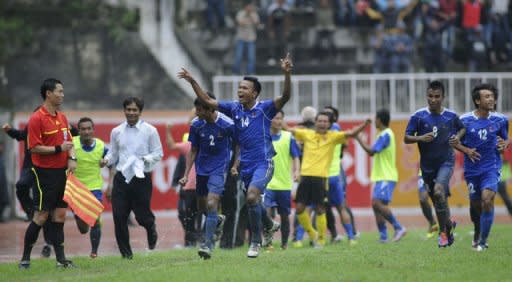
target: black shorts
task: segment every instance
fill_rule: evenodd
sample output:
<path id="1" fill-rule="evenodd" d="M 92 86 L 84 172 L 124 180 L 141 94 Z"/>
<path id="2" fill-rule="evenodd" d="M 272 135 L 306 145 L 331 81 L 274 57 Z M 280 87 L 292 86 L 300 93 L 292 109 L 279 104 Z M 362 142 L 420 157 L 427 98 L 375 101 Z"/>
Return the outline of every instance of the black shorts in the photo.
<path id="1" fill-rule="evenodd" d="M 35 177 L 34 190 L 34 206 L 37 211 L 50 211 L 56 208 L 67 208 L 67 203 L 63 199 L 67 177 L 66 176 L 66 168 L 57 169 L 32 167 L 32 171 Z"/>
<path id="2" fill-rule="evenodd" d="M 321 177 L 306 176 L 302 176 L 301 181 L 298 187 L 295 202 L 298 203 L 302 203 L 306 205 L 311 205 L 309 204 L 318 205 L 323 205 L 327 197 L 327 191 L 328 185 L 327 178 Z"/>

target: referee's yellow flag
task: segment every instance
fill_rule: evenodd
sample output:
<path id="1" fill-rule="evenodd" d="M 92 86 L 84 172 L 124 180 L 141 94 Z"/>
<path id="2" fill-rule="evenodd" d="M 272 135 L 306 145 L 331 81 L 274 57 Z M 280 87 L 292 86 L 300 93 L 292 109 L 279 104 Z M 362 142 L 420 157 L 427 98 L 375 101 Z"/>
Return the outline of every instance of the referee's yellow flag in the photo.
<path id="1" fill-rule="evenodd" d="M 69 174 L 66 182 L 66 186 L 64 195 L 63 199 L 70 207 L 74 213 L 91 227 L 95 224 L 101 213 L 104 209 L 104 207 L 85 185 L 80 182 L 73 174 Z"/>

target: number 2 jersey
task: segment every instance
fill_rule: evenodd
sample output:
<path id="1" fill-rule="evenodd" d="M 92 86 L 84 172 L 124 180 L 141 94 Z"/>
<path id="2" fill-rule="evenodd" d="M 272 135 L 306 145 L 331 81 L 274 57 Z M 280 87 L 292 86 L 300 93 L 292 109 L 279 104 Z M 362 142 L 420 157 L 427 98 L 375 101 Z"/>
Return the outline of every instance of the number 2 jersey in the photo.
<path id="1" fill-rule="evenodd" d="M 411 117 L 406 128 L 406 135 L 413 136 L 420 136 L 431 132 L 435 135 L 431 142 L 417 142 L 420 153 L 420 167 L 423 172 L 432 172 L 439 168 L 445 161 L 454 161 L 454 153 L 453 149 L 449 144 L 449 140 L 451 136 L 456 134 L 464 126 L 458 116 L 454 111 L 444 108 L 440 114 L 430 112 L 431 111 L 427 107 L 417 110 Z"/>
<path id="2" fill-rule="evenodd" d="M 470 148 L 475 148 L 480 155 L 480 160 L 473 162 L 465 154 L 464 158 L 464 176 L 468 177 L 480 175 L 485 172 L 491 171 L 495 171 L 499 172 L 501 168 L 501 159 L 497 151 L 498 136 L 505 140 L 508 140 L 508 120 L 504 115 L 496 112 L 491 112 L 488 117 L 477 117 L 474 112 L 469 112 L 462 115 L 460 118 L 466 129 L 466 135 L 461 139 L 463 146 Z"/>
<path id="3" fill-rule="evenodd" d="M 217 112 L 217 117 L 214 123 L 210 123 L 196 117 L 192 121 L 190 128 L 189 140 L 192 146 L 198 148 L 198 151 L 196 156 L 195 165 L 197 175 L 209 176 L 210 175 L 222 175 L 227 172 L 231 151 L 232 138 L 234 134 L 234 124 L 232 120 L 224 114 Z"/>

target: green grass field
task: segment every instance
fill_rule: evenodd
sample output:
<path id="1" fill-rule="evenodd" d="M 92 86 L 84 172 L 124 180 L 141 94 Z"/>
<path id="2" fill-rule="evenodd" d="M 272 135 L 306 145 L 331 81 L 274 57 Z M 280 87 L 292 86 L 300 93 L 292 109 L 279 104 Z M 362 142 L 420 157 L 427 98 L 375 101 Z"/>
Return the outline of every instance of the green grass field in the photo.
<path id="1" fill-rule="evenodd" d="M 247 247 L 231 250 L 215 249 L 212 259 L 205 261 L 199 259 L 196 249 L 187 249 L 135 254 L 133 261 L 123 260 L 118 256 L 100 257 L 95 260 L 85 257 L 74 257 L 73 261 L 79 267 L 74 269 L 56 269 L 54 259 L 36 259 L 32 261 L 31 269 L 27 271 L 19 271 L 16 263 L 0 264 L 0 281 L 129 281 L 428 281 L 499 281 L 512 280 L 512 225 L 494 225 L 489 242 L 490 247 L 487 251 L 479 253 L 471 249 L 470 226 L 457 228 L 457 240 L 452 247 L 445 249 L 438 249 L 436 239 L 425 239 L 423 230 L 411 230 L 401 243 L 378 244 L 376 233 L 364 233 L 357 246 L 349 247 L 346 242 L 317 249 L 307 247 L 283 251 L 277 248 L 271 252 L 263 252 L 258 259 L 246 259 Z"/>

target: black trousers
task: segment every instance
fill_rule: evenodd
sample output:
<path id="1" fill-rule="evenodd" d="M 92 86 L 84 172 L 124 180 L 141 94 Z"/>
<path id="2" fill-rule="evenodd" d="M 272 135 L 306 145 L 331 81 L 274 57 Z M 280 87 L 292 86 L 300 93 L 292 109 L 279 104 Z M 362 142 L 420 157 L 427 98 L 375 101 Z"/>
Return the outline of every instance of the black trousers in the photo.
<path id="1" fill-rule="evenodd" d="M 190 247 L 195 246 L 199 239 L 201 228 L 201 217 L 202 215 L 198 213 L 197 202 L 197 197 L 195 189 L 193 190 L 184 190 L 182 189 L 179 194 L 178 211 L 178 217 L 182 225 L 185 232 L 185 246 Z"/>
<path id="2" fill-rule="evenodd" d="M 129 242 L 128 219 L 130 212 L 134 212 L 136 221 L 149 232 L 155 223 L 155 217 L 150 208 L 150 204 L 152 193 L 151 173 L 145 173 L 145 179 L 133 177 L 129 183 L 125 183 L 125 177 L 118 171 L 114 178 L 112 196 L 112 206 L 115 229 L 115 234 L 117 243 L 122 256 L 127 257 L 132 256 L 132 250 Z"/>
<path id="3" fill-rule="evenodd" d="M 20 177 L 16 183 L 16 196 L 19 201 L 22 208 L 26 213 L 30 215 L 33 210 L 33 201 L 30 192 L 34 184 L 34 176 L 30 168 L 22 168 L 20 173 Z"/>

